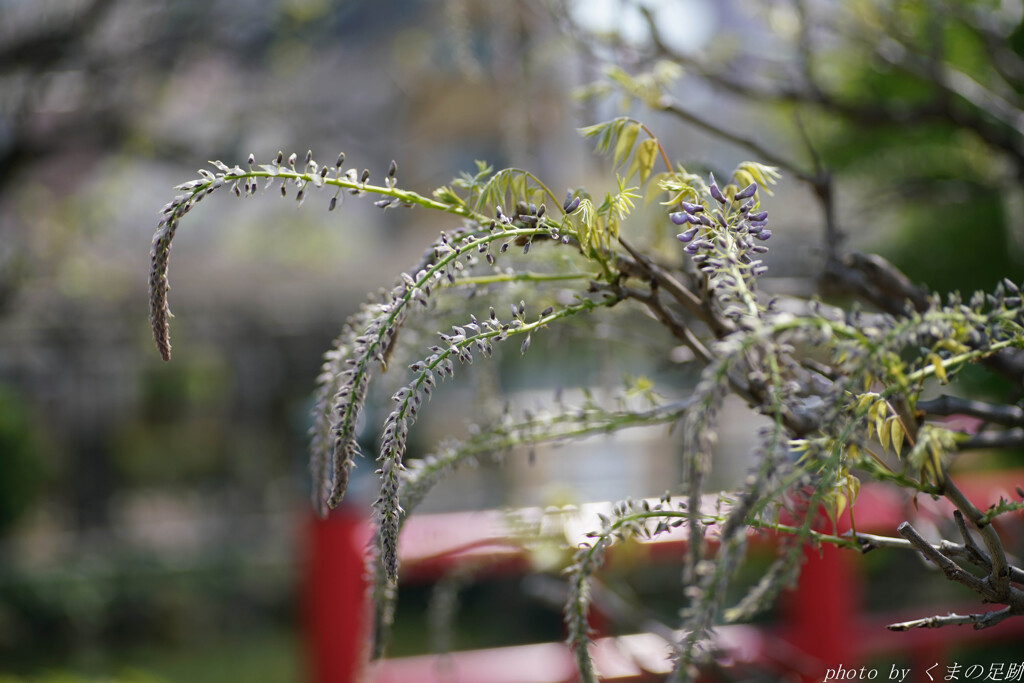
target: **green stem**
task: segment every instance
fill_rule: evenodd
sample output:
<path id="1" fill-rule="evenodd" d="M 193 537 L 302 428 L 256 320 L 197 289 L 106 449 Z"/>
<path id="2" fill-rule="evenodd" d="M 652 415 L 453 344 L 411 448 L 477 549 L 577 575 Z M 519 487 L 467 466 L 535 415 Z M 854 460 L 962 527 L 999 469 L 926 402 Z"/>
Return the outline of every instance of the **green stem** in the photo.
<path id="1" fill-rule="evenodd" d="M 989 356 L 998 351 L 1014 345 L 1019 342 L 1013 339 L 1009 339 L 993 343 L 985 349 L 977 349 L 951 356 L 941 361 L 941 365 L 943 369 L 947 369 L 954 365 L 980 359 Z M 908 382 L 915 382 L 935 373 L 935 364 L 927 366 L 907 375 Z"/>
<path id="2" fill-rule="evenodd" d="M 560 281 L 594 279 L 597 275 L 588 273 L 547 273 L 518 272 L 509 274 L 498 274 L 460 278 L 455 285 L 483 285 L 504 282 L 537 282 Z"/>

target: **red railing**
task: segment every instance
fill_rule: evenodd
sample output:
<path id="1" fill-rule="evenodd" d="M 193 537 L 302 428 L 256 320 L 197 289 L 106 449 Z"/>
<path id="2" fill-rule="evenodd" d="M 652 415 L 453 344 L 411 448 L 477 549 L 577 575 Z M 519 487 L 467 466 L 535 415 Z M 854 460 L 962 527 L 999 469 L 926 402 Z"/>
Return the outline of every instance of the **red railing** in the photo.
<path id="1" fill-rule="evenodd" d="M 779 620 L 767 627 L 736 626 L 718 629 L 718 645 L 726 662 L 810 681 L 821 680 L 828 669 L 857 667 L 890 656 L 903 661 L 910 657 L 911 681 L 930 681 L 924 673 L 932 664 L 943 664 L 951 645 L 963 648 L 975 643 L 1024 642 L 1024 619 L 1011 619 L 984 631 L 953 627 L 892 633 L 884 625 L 926 615 L 901 613 L 867 614 L 861 606 L 865 569 L 858 553 L 827 546 L 807 551 L 797 590 L 785 594 Z M 339 511 L 327 519 L 310 522 L 310 553 L 304 607 L 313 683 L 346 683 L 357 680 L 410 683 L 453 681 L 464 683 L 526 683 L 576 680 L 571 651 L 562 643 L 549 643 L 452 653 L 442 658 L 427 656 L 385 660 L 361 672 L 368 627 L 364 551 L 372 533 L 366 520 L 349 511 Z M 411 516 L 399 543 L 403 583 L 409 585 L 433 583 L 468 562 L 478 578 L 525 574 L 531 566 L 528 551 L 508 540 L 512 535 L 505 512 L 494 511 Z M 606 681 L 659 681 L 668 670 L 666 643 L 653 634 L 597 638 L 592 650 L 597 668 Z M 897 524 L 909 518 L 949 519 L 953 510 L 946 501 L 920 497 L 913 505 L 896 489 L 870 484 L 863 486 L 854 509 L 857 531 L 892 535 Z M 1024 484 L 1024 470 L 960 477 L 957 481 L 967 497 L 982 505 L 1013 496 L 1015 485 Z M 639 543 L 647 562 L 679 562 L 687 540 L 682 528 Z M 577 522 L 581 533 L 599 526 L 594 520 L 602 505 L 583 506 Z M 980 611 L 977 602 L 960 605 L 928 605 L 931 613 Z M 775 540 L 770 533 L 752 533 L 752 543 L 771 545 Z M 1015 515 L 1002 522 L 1004 533 L 1014 524 L 1020 526 L 1023 516 Z M 542 515 L 541 510 L 523 510 L 518 516 Z M 840 532 L 849 526 L 849 515 L 840 520 Z M 614 545 L 608 560 L 614 562 Z"/>

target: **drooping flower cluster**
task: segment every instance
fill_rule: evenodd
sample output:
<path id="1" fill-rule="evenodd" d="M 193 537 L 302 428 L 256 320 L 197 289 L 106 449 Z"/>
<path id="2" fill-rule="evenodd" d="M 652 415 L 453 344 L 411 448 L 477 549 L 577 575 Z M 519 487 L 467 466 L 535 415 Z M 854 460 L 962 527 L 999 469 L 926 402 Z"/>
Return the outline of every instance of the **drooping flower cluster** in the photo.
<path id="1" fill-rule="evenodd" d="M 758 185 L 753 181 L 741 190 L 729 185 L 723 193 L 712 173 L 705 191 L 712 201 L 705 200 L 699 203 L 680 201 L 681 210 L 668 215 L 674 224 L 689 226 L 676 237 L 685 244 L 684 252 L 691 255 L 693 263 L 707 276 L 716 306 L 725 317 L 742 326 L 750 325 L 757 315 L 758 307 L 754 293 L 756 289 L 755 278 L 767 272 L 767 267 L 758 256 L 768 253 L 768 247 L 761 243 L 771 238 L 771 232 L 767 227 L 767 211 L 758 211 Z"/>
<path id="2" fill-rule="evenodd" d="M 768 252 L 767 246 L 754 243 L 750 237 L 762 242 L 771 238 L 771 232 L 767 227 L 767 211 L 752 212 L 758 205 L 756 197 L 758 187 L 756 183 L 752 183 L 734 194 L 731 200 L 723 194 L 712 173 L 709 179 L 708 193 L 721 207 L 710 212 L 715 221 L 708 217 L 709 206 L 681 201 L 682 211 L 670 213 L 670 219 L 677 225 L 690 224 L 689 228 L 677 235 L 678 240 L 688 245 L 683 249 L 686 253 L 697 256 L 693 262 L 700 264 L 707 262 L 712 256 L 700 257 L 701 251 L 714 251 L 716 238 L 723 229 L 729 231 L 735 240 L 735 246 L 741 252 L 760 254 Z M 715 262 L 708 265 L 714 268 Z"/>

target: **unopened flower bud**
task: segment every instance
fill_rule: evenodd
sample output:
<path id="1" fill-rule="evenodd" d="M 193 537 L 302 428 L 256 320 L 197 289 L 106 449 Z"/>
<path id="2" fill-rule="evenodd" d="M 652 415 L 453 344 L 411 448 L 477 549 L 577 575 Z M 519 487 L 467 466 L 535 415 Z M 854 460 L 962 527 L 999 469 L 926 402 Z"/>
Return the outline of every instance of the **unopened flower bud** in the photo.
<path id="1" fill-rule="evenodd" d="M 689 214 L 692 214 L 700 212 L 704 210 L 704 206 L 697 204 L 693 204 L 683 201 L 682 200 L 681 205 L 684 211 Z"/>
<path id="2" fill-rule="evenodd" d="M 680 212 L 674 212 L 669 214 L 669 217 L 672 222 L 677 225 L 681 225 L 688 222 L 688 217 L 686 213 Z"/>
<path id="3" fill-rule="evenodd" d="M 756 192 L 758 188 L 756 182 L 753 182 L 735 194 L 735 199 L 740 200 L 748 199 L 753 196 Z"/>
<path id="4" fill-rule="evenodd" d="M 725 198 L 722 194 L 718 186 L 713 173 L 709 173 L 709 191 L 712 197 L 717 201 L 721 203 L 725 203 Z"/>
<path id="5" fill-rule="evenodd" d="M 690 242 L 693 240 L 700 228 L 698 227 L 693 227 L 677 235 L 677 239 L 683 242 Z"/>

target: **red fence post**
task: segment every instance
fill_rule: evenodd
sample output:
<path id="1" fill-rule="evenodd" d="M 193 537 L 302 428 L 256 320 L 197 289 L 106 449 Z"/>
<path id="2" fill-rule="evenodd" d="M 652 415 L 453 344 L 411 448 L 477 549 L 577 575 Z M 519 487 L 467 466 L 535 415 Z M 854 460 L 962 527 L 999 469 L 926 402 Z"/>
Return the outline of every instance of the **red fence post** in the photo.
<path id="1" fill-rule="evenodd" d="M 354 683 L 357 679 L 365 652 L 368 623 L 366 588 L 365 546 L 367 538 L 367 521 L 353 511 L 340 508 L 326 519 L 312 518 L 309 524 L 307 557 L 309 563 L 303 597 L 304 624 L 308 644 L 309 680 L 315 683 Z"/>
<path id="2" fill-rule="evenodd" d="M 860 654 L 856 645 L 861 604 L 859 571 L 853 565 L 859 558 L 855 552 L 825 543 L 820 548 L 807 546 L 804 550 L 804 563 L 795 590 L 785 594 L 782 609 L 785 622 L 783 633 L 786 640 L 805 656 L 808 669 L 800 672 L 802 681 L 821 681 L 828 669 L 859 667 Z M 841 518 L 836 529 L 840 534 L 850 528 L 845 518 Z M 829 521 L 815 526 L 827 533 L 833 533 L 833 527 Z"/>

